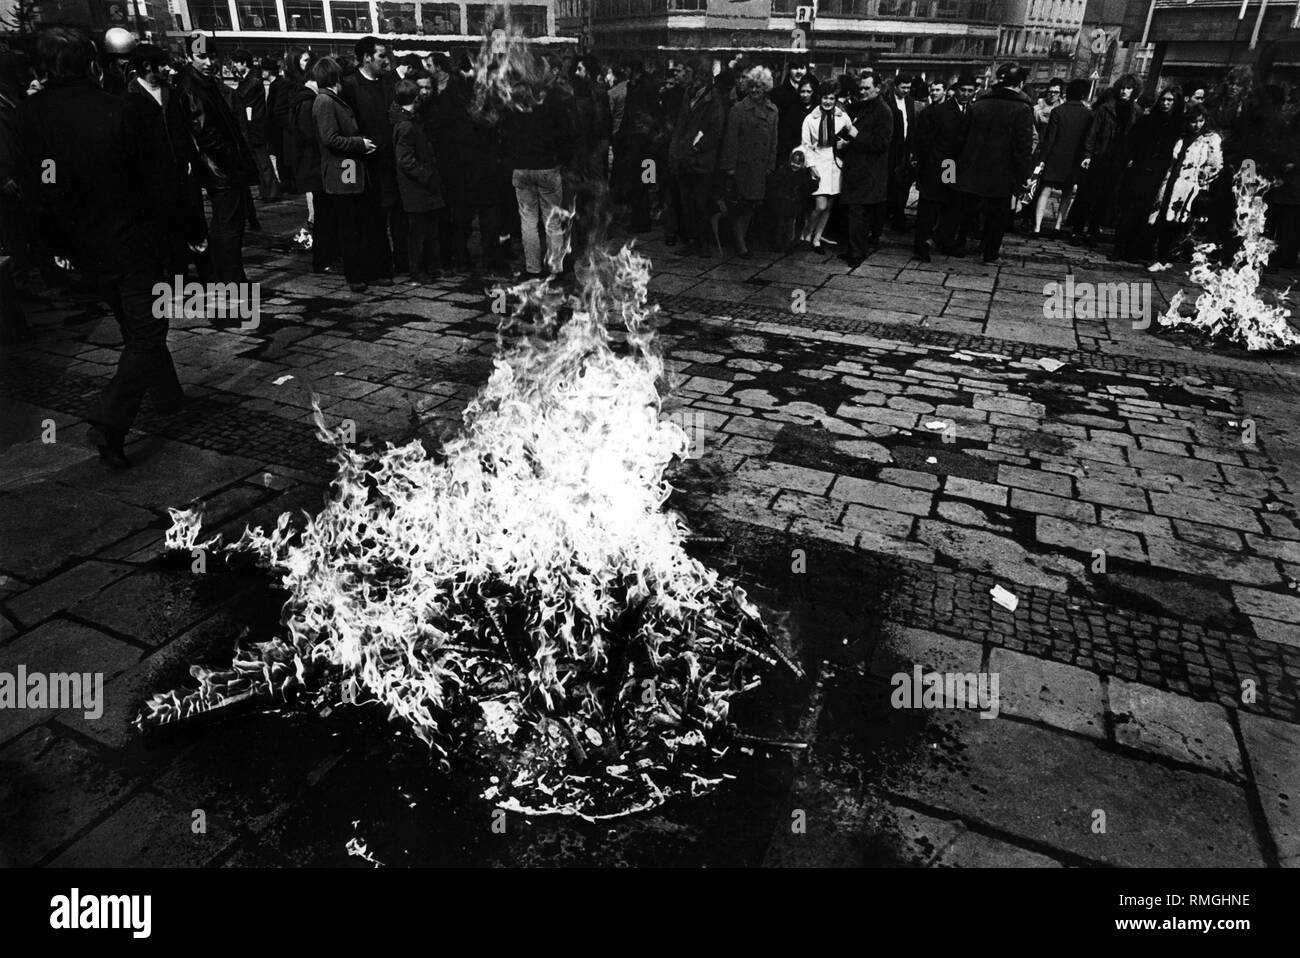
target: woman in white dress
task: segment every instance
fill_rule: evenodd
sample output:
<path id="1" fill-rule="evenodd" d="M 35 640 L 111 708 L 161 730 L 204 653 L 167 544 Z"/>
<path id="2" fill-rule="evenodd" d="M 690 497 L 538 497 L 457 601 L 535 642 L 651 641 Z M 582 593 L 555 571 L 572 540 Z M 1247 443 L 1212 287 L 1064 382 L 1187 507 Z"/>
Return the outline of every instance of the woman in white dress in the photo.
<path id="1" fill-rule="evenodd" d="M 848 115 L 837 103 L 837 90 L 834 84 L 826 83 L 820 90 L 820 104 L 804 120 L 802 130 L 802 146 L 808 158 L 809 166 L 816 170 L 819 180 L 813 194 L 815 205 L 803 238 L 810 242 L 814 251 L 822 251 L 822 235 L 828 221 L 833 197 L 840 193 L 841 163 L 835 152 L 836 142 L 843 132 L 845 138 L 853 136 L 856 132 Z"/>

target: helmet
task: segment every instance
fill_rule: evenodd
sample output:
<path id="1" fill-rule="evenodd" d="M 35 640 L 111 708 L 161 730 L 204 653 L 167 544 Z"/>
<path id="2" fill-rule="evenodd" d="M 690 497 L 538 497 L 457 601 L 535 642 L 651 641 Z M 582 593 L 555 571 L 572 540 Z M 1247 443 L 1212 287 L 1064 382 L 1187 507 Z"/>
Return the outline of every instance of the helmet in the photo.
<path id="1" fill-rule="evenodd" d="M 127 55 L 134 49 L 138 42 L 137 38 L 129 31 L 120 27 L 112 27 L 107 30 L 104 36 L 104 48 L 109 54 L 121 56 Z"/>

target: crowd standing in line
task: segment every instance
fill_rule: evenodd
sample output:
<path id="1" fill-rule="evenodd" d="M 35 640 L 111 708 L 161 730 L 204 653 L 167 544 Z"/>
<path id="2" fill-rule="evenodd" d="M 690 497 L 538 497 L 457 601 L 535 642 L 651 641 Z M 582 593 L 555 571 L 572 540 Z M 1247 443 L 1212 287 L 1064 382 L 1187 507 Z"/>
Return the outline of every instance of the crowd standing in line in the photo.
<path id="1" fill-rule="evenodd" d="M 782 54 L 779 62 L 682 60 L 662 73 L 638 60 L 612 69 L 592 56 L 537 56 L 513 67 L 506 110 L 481 111 L 471 60 L 440 52 L 395 59 L 384 38 L 364 37 L 348 61 L 299 48 L 280 61 L 220 50 L 214 37 L 194 32 L 180 58 L 148 43 L 108 56 L 75 28 L 50 28 L 39 37 L 34 65 L 13 52 L 0 52 L 0 235 L 5 273 L 24 291 L 38 271 L 46 286 L 64 283 L 69 265 L 104 292 L 123 331 L 122 362 L 91 416 L 95 443 L 110 466 L 128 466 L 123 442 L 146 392 L 165 410 L 185 402 L 166 344 L 167 318 L 156 316 L 151 288 L 161 277 L 190 276 L 247 296 L 244 231 L 260 229 L 256 202 L 303 196 L 305 218 L 294 239 L 311 253 L 312 272 L 339 275 L 354 294 L 474 272 L 500 279 L 565 275 L 611 217 L 631 234 L 661 233 L 681 256 L 752 255 L 753 248 L 839 257 L 855 269 L 893 232 L 920 261 L 965 255 L 974 242 L 984 263 L 998 263 L 1006 232 L 1061 236 L 1083 247 L 1112 243 L 1110 257 L 1159 271 L 1188 256 L 1193 241 L 1210 240 L 1225 258 L 1234 252 L 1232 177 L 1247 159 L 1276 184 L 1269 198 L 1276 267 L 1294 267 L 1300 247 L 1300 118 L 1281 87 L 1263 84 L 1259 70 L 1234 68 L 1221 84 L 1164 85 L 1146 97 L 1137 78 L 1125 74 L 1089 104 L 1089 82 L 1052 80 L 1034 100 L 1017 63 L 1003 64 L 986 90 L 970 75 L 921 78 L 862 69 L 819 79 L 800 54 Z"/>

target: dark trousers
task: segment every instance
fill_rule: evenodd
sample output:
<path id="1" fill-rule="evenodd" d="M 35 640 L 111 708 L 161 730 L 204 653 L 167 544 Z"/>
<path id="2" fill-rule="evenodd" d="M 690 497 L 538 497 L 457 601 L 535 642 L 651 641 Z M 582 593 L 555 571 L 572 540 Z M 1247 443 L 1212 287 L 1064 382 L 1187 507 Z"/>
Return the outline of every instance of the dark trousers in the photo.
<path id="1" fill-rule="evenodd" d="M 501 226 L 503 219 L 501 205 L 496 203 L 483 203 L 470 206 L 472 214 L 477 214 L 479 228 L 481 252 L 483 264 L 487 266 L 498 266 L 508 261 L 509 247 L 500 243 Z"/>
<path id="2" fill-rule="evenodd" d="M 360 199 L 357 205 L 358 239 L 360 246 L 357 256 L 359 280 L 352 280 L 352 274 L 348 275 L 348 282 L 368 282 L 383 278 L 391 279 L 393 275 L 393 255 L 388 236 L 389 210 L 381 205 L 377 185 L 373 189 L 368 185 L 365 191 L 359 195 Z M 345 269 L 347 273 L 347 246 L 344 250 Z"/>
<path id="3" fill-rule="evenodd" d="M 182 391 L 167 343 L 169 320 L 164 308 L 153 294 L 153 287 L 160 275 L 160 270 L 151 265 L 123 274 L 102 275 L 98 278 L 121 330 L 123 345 L 115 373 L 89 414 L 90 421 L 124 433 L 132 426 L 145 393 L 151 391 L 159 402 L 172 402 L 181 398 Z"/>
<path id="4" fill-rule="evenodd" d="M 712 243 L 712 231 L 710 223 L 709 194 L 711 174 L 686 171 L 678 171 L 675 176 L 675 182 L 681 219 L 681 233 L 684 239 L 701 250 L 710 248 Z"/>
<path id="5" fill-rule="evenodd" d="M 405 272 L 409 259 L 408 248 L 409 226 L 407 221 L 408 215 L 398 202 L 385 209 L 385 225 L 386 231 L 391 240 L 391 252 L 393 268 L 392 273 Z"/>
<path id="6" fill-rule="evenodd" d="M 438 211 L 405 213 L 408 225 L 408 239 L 407 246 L 410 273 L 414 276 L 418 274 L 425 275 L 441 270 L 439 215 Z"/>
<path id="7" fill-rule="evenodd" d="M 329 194 L 322 191 L 315 194 L 316 214 L 316 231 L 324 230 L 336 254 L 342 257 L 345 281 L 350 284 L 363 283 L 378 277 L 371 274 L 371 265 L 363 249 L 367 241 L 364 221 L 368 207 L 365 194 Z M 317 234 L 313 234 L 314 253 Z"/>
<path id="8" fill-rule="evenodd" d="M 909 194 L 912 178 L 909 172 L 905 170 L 897 171 L 892 169 L 889 174 L 887 185 L 886 207 L 889 223 L 894 229 L 901 230 L 904 224 L 904 214 Z"/>
<path id="9" fill-rule="evenodd" d="M 682 230 L 682 214 L 676 176 L 669 171 L 668 163 L 658 163 L 660 178 L 659 191 L 665 240 L 671 242 L 677 240 Z"/>
<path id="10" fill-rule="evenodd" d="M 995 259 L 999 256 L 1002 241 L 1011 221 L 1012 212 L 1010 206 L 1011 196 L 989 197 L 978 197 L 970 194 L 965 197 L 966 202 L 971 204 L 982 213 L 984 223 L 980 246 L 984 259 Z"/>
<path id="11" fill-rule="evenodd" d="M 474 205 L 467 189 L 463 183 L 459 188 L 450 188 L 446 194 L 451 215 L 450 232 L 450 253 L 453 264 L 459 268 L 467 268 L 471 261 L 469 250 L 469 240 L 472 230 L 474 215 Z"/>
<path id="12" fill-rule="evenodd" d="M 942 251 L 950 251 L 958 245 L 957 239 L 961 225 L 962 213 L 961 194 L 955 192 L 946 199 L 919 199 L 918 204 L 913 247 L 916 250 L 928 249 L 928 243 L 932 237 Z"/>
<path id="13" fill-rule="evenodd" d="M 323 190 L 315 190 L 313 196 L 314 220 L 312 226 L 312 272 L 321 273 L 339 258 L 341 249 L 338 225 L 336 221 L 336 211 L 338 207 Z"/>
<path id="14" fill-rule="evenodd" d="M 246 187 L 238 186 L 228 189 L 207 189 L 211 211 L 211 221 L 209 229 L 209 278 L 213 282 L 247 282 L 242 259 L 242 247 L 245 225 Z"/>
<path id="15" fill-rule="evenodd" d="M 871 251 L 872 247 L 878 246 L 885 215 L 886 203 L 874 204 L 849 204 L 845 205 L 847 224 L 848 252 L 852 258 L 863 258 Z"/>
<path id="16" fill-rule="evenodd" d="M 269 157 L 268 149 L 265 144 L 250 146 L 258 173 L 259 181 L 259 199 L 266 201 L 275 201 L 280 199 L 281 187 Z"/>

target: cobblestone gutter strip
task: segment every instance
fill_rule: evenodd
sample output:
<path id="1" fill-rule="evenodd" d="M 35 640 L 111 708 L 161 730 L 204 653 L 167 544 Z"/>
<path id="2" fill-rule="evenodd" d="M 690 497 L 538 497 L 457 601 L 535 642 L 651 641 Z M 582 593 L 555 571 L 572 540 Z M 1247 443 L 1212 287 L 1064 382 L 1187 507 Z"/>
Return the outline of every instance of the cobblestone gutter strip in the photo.
<path id="1" fill-rule="evenodd" d="M 1300 379 L 1268 374 L 1255 374 L 1205 365 L 1197 365 L 1063 348 L 924 328 L 808 312 L 797 313 L 760 304 L 737 303 L 683 295 L 666 295 L 657 297 L 662 311 L 669 320 L 690 312 L 710 317 L 724 316 L 730 321 L 740 321 L 853 335 L 861 335 L 920 346 L 940 347 L 952 351 L 996 352 L 1013 360 L 1049 358 L 1076 365 L 1124 373 L 1173 379 L 1190 376 L 1233 387 L 1275 392 L 1300 393 Z"/>
<path id="2" fill-rule="evenodd" d="M 827 552 L 822 561 L 835 566 L 834 576 L 808 574 L 799 585 L 788 573 L 792 545 L 808 546 L 807 535 L 794 536 L 732 519 L 691 515 L 693 525 L 728 538 L 741 565 L 763 566 L 765 582 L 791 582 L 787 603 L 796 595 L 810 602 L 836 604 L 840 595 L 873 591 L 870 583 L 890 583 L 879 608 L 864 613 L 868 621 L 852 623 L 863 635 L 890 623 L 920 628 L 1073 666 L 1185 696 L 1300 724 L 1300 649 L 1145 612 L 1114 607 L 1094 600 L 1024 585 L 1010 586 L 1020 601 L 1014 614 L 994 605 L 989 593 L 995 584 L 1009 585 L 991 575 L 843 548 L 830 542 L 818 545 Z M 1253 681 L 1258 695 L 1253 706 L 1242 703 L 1242 682 Z M 771 593 L 774 604 L 783 601 L 779 584 Z"/>

